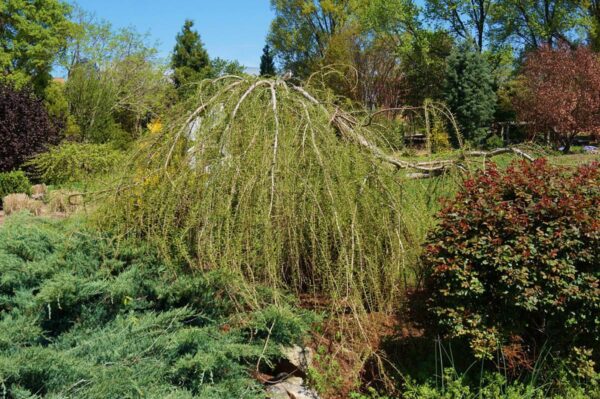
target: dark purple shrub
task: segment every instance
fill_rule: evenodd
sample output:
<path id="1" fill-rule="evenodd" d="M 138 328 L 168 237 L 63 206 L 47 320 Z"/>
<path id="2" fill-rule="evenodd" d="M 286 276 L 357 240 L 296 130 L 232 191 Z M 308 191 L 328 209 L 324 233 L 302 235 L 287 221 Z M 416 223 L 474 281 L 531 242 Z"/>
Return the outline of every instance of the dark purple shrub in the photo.
<path id="1" fill-rule="evenodd" d="M 58 144 L 61 127 L 61 121 L 53 120 L 48 114 L 42 101 L 36 98 L 32 91 L 28 89 L 22 89 L 18 90 L 7 84 L 0 84 L 0 172 L 13 170 L 18 168 L 32 156 L 45 150 L 48 144 Z"/>

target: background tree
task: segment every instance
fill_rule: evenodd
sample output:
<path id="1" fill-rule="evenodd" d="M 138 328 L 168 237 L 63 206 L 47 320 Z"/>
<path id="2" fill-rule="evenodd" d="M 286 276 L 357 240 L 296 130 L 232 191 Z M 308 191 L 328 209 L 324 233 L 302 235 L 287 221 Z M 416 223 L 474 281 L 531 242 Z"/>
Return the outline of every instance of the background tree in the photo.
<path id="1" fill-rule="evenodd" d="M 32 156 L 45 150 L 48 145 L 59 142 L 60 121 L 52 120 L 45 108 L 43 101 L 37 98 L 29 88 L 16 89 L 10 84 L 0 82 L 0 141 L 0 172 L 9 171 L 19 168 L 22 164 Z"/>
<path id="2" fill-rule="evenodd" d="M 491 22 L 490 14 L 496 1 L 494 0 L 428 0 L 426 4 L 428 16 L 439 22 L 460 40 L 473 40 L 479 52 L 483 51 L 489 36 L 489 30 Z"/>
<path id="3" fill-rule="evenodd" d="M 46 87 L 51 80 L 51 69 L 57 54 L 65 48 L 68 38 L 74 30 L 74 24 L 68 19 L 70 7 L 66 2 L 59 0 L 3 0 L 0 4 L 0 79 L 10 81 L 19 86 L 32 84 L 37 94 L 42 96 Z"/>
<path id="4" fill-rule="evenodd" d="M 205 49 L 198 32 L 192 29 L 194 21 L 186 20 L 182 30 L 176 37 L 176 44 L 173 51 L 171 65 L 173 72 L 173 79 L 176 87 L 180 89 L 191 83 L 196 82 L 207 76 L 210 72 L 210 60 L 207 52 Z"/>
<path id="5" fill-rule="evenodd" d="M 273 56 L 269 45 L 267 43 L 263 49 L 263 54 L 261 55 L 260 66 L 260 76 L 275 76 L 276 72 Z"/>
<path id="6" fill-rule="evenodd" d="M 410 45 L 401 52 L 399 57 L 402 68 L 406 75 L 405 81 L 406 85 L 406 100 L 408 104 L 416 106 L 422 105 L 425 99 L 444 100 L 444 95 L 447 66 L 447 59 L 451 53 L 455 41 L 448 33 L 441 31 L 421 30 L 412 40 Z"/>
<path id="7" fill-rule="evenodd" d="M 217 77 L 225 75 L 240 75 L 245 73 L 245 67 L 236 60 L 231 61 L 217 57 L 210 60 L 210 71 L 206 77 Z"/>
<path id="8" fill-rule="evenodd" d="M 74 18 L 77 22 L 77 32 L 70 39 L 66 50 L 60 58 L 60 64 L 69 74 L 64 90 L 68 105 L 69 117 L 78 127 L 78 131 L 71 131 L 70 138 L 85 142 L 101 143 L 110 142 L 114 144 L 125 145 L 140 134 L 147 123 L 172 103 L 173 89 L 165 75 L 166 65 L 156 59 L 156 49 L 149 43 L 148 36 L 140 33 L 131 28 L 115 29 L 110 23 L 97 19 L 94 15 L 77 8 L 74 12 Z"/>
<path id="9" fill-rule="evenodd" d="M 590 24 L 587 12 L 587 2 L 583 0 L 503 0 L 494 7 L 493 17 L 494 23 L 494 37 L 500 42 L 508 41 L 519 47 L 530 49 L 546 45 L 551 47 L 556 46 L 561 42 L 567 42 L 573 45 L 581 39 L 579 33 Z"/>
<path id="10" fill-rule="evenodd" d="M 465 139 L 473 143 L 481 143 L 488 131 L 495 111 L 496 98 L 491 71 L 486 60 L 481 54 L 474 50 L 472 44 L 464 42 L 453 50 L 448 59 L 445 93 L 447 104 L 455 115 Z"/>
<path id="11" fill-rule="evenodd" d="M 157 51 L 154 44 L 150 43 L 148 34 L 142 34 L 129 27 L 116 29 L 107 21 L 98 19 L 95 15 L 75 6 L 72 19 L 75 23 L 76 28 L 73 35 L 68 38 L 66 47 L 59 59 L 59 65 L 70 75 L 73 68 L 82 63 L 89 63 L 103 69 L 112 63 L 131 56 L 142 57 L 150 59 L 156 56 Z"/>
<path id="12" fill-rule="evenodd" d="M 514 104 L 519 120 L 528 124 L 529 130 L 533 137 L 539 133 L 546 134 L 555 144 L 564 146 L 564 152 L 568 152 L 574 137 L 580 133 L 588 133 L 598 137 L 600 133 L 600 61 L 597 55 L 584 46 L 573 50 L 567 44 L 562 44 L 557 50 L 546 46 L 528 54 L 524 63 L 521 79 L 524 89 L 514 99 Z"/>
<path id="13" fill-rule="evenodd" d="M 275 55 L 279 60 L 284 69 L 291 70 L 296 76 L 305 77 L 311 72 L 324 57 L 331 37 L 342 29 L 349 17 L 353 14 L 351 0 L 328 0 L 324 1 L 308 0 L 271 0 L 271 5 L 275 13 L 267 40 Z"/>
<path id="14" fill-rule="evenodd" d="M 589 6 L 589 11 L 591 19 L 590 27 L 588 36 L 590 42 L 591 48 L 595 51 L 600 52 L 600 0 L 591 0 Z"/>

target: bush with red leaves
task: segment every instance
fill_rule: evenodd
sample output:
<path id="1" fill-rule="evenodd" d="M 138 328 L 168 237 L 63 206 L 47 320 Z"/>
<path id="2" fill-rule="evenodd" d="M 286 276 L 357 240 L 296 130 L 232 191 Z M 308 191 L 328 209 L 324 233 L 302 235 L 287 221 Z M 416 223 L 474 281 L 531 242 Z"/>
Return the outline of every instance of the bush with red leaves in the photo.
<path id="1" fill-rule="evenodd" d="M 521 342 L 531 357 L 544 345 L 560 354 L 577 347 L 598 350 L 600 339 L 600 165 L 596 163 L 581 167 L 577 170 L 553 167 L 543 159 L 531 163 L 519 162 L 502 171 L 492 167 L 480 176 L 465 182 L 464 189 L 441 210 L 439 226 L 429 237 L 423 259 L 426 270 L 426 285 L 429 310 L 446 337 L 467 338 L 476 355 L 489 358 L 508 342 Z"/>
<path id="2" fill-rule="evenodd" d="M 61 121 L 53 120 L 48 114 L 42 101 L 36 98 L 30 90 L 26 89 L 16 90 L 11 85 L 0 84 L 0 172 L 13 170 L 18 168 L 32 156 L 45 150 L 48 144 L 58 144 L 61 127 Z"/>

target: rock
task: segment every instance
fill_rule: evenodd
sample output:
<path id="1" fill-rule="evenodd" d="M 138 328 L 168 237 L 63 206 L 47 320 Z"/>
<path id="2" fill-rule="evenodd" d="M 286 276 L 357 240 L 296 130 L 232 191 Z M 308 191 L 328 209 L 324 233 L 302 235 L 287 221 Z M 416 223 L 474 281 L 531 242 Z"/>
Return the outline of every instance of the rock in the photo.
<path id="1" fill-rule="evenodd" d="M 305 386 L 303 378 L 297 377 L 290 377 L 290 378 L 272 385 L 267 388 L 267 397 L 271 399 L 319 399 L 318 394 L 309 388 Z"/>
<path id="2" fill-rule="evenodd" d="M 301 371 L 306 372 L 312 364 L 314 356 L 312 349 L 307 347 L 302 347 L 295 345 L 291 347 L 285 347 L 280 350 L 285 359 L 287 359 L 290 363 Z"/>

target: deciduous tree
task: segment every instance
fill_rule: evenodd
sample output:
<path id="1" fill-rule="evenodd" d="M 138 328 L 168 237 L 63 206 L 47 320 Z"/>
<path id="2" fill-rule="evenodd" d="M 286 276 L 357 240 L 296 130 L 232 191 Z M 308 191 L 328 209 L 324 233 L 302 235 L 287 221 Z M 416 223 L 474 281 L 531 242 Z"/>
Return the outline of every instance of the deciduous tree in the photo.
<path id="1" fill-rule="evenodd" d="M 543 45 L 554 47 L 561 42 L 567 42 L 573 45 L 582 39 L 578 34 L 584 28 L 589 25 L 587 2 L 583 0 L 503 0 L 494 7 L 493 19 L 494 23 L 494 35 L 497 41 L 503 42 L 508 41 L 519 47 L 528 49 L 537 48 Z"/>
<path id="2" fill-rule="evenodd" d="M 37 94 L 41 96 L 51 80 L 51 73 L 52 65 L 58 53 L 64 50 L 68 38 L 74 30 L 74 24 L 68 20 L 70 6 L 62 0 L 3 0 L 0 4 L 0 79 L 10 81 L 18 86 L 32 84 Z"/>
<path id="3" fill-rule="evenodd" d="M 275 13 L 268 38 L 268 42 L 275 54 L 285 69 L 289 69 L 297 76 L 307 76 L 325 56 L 331 37 L 342 29 L 348 19 L 354 14 L 351 0 L 271 0 L 271 5 Z"/>
<path id="4" fill-rule="evenodd" d="M 547 135 L 553 142 L 564 147 L 564 151 L 568 152 L 575 136 L 581 133 L 600 135 L 600 61 L 597 54 L 585 47 L 574 49 L 563 43 L 560 47 L 555 49 L 545 46 L 527 55 L 521 77 L 525 89 L 513 99 L 519 120 L 528 124 L 530 133 L 534 136 L 539 133 Z"/>

